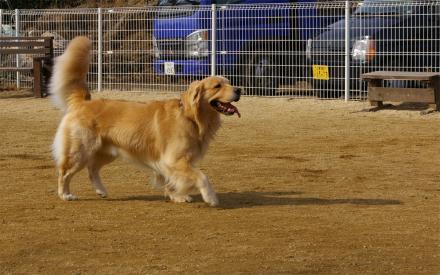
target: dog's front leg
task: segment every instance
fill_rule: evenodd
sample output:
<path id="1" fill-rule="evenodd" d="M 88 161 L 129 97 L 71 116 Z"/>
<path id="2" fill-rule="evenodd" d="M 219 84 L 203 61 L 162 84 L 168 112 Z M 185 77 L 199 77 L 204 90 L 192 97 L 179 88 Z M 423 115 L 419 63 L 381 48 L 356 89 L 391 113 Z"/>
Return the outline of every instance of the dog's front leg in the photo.
<path id="1" fill-rule="evenodd" d="M 177 195 L 175 185 L 168 180 L 161 174 L 159 172 L 153 171 L 153 174 L 151 178 L 151 183 L 153 187 L 160 190 L 164 190 L 164 193 L 165 197 L 169 197 L 171 201 L 179 203 L 186 202 L 192 202 L 193 200 L 191 196 L 183 194 L 184 195 L 178 194 Z"/>
<path id="2" fill-rule="evenodd" d="M 214 206 L 218 206 L 219 202 L 219 201 L 215 192 L 207 176 L 200 171 L 199 172 L 200 174 L 197 183 L 196 187 L 197 186 L 202 196 L 203 200 L 211 206 L 216 207 Z"/>
<path id="3" fill-rule="evenodd" d="M 160 190 L 162 190 L 166 185 L 166 181 L 164 176 L 159 173 L 155 171 L 153 171 L 153 175 L 151 177 L 150 181 L 152 186 L 157 189 Z"/>
<path id="4" fill-rule="evenodd" d="M 184 164 L 180 163 L 179 165 L 174 165 L 168 170 L 173 172 L 169 182 L 166 187 L 169 191 L 170 198 L 175 200 L 182 201 L 188 201 L 188 193 L 195 188 L 197 188 L 201 194 L 204 201 L 211 206 L 217 206 L 219 203 L 217 196 L 213 188 L 208 179 L 208 177 L 199 170 L 186 163 Z"/>
<path id="5" fill-rule="evenodd" d="M 168 195 L 171 201 L 178 203 L 188 202 L 192 202 L 193 200 L 193 198 L 189 195 L 184 195 L 176 194 L 176 193 L 169 190 L 167 189 L 169 188 L 165 188 L 165 195 Z"/>

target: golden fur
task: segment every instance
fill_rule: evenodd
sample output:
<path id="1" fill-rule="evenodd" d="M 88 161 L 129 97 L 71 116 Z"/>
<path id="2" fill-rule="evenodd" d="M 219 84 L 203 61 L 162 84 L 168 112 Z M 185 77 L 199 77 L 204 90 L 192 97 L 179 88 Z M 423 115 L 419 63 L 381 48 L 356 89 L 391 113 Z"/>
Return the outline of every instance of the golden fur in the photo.
<path id="1" fill-rule="evenodd" d="M 192 83 L 179 99 L 141 103 L 111 100 L 89 100 L 90 96 L 86 83 L 91 45 L 90 39 L 83 37 L 77 37 L 71 41 L 64 54 L 56 59 L 50 90 L 54 103 L 65 112 L 54 139 L 53 151 L 59 173 L 58 186 L 58 195 L 64 200 L 73 200 L 77 198 L 70 192 L 70 181 L 74 174 L 87 166 L 90 179 L 97 193 L 104 198 L 108 195 L 99 175 L 99 169 L 120 156 L 137 164 L 151 168 L 154 172 L 153 181 L 154 185 L 164 188 L 166 194 L 175 202 L 192 201 L 188 194 L 194 190 L 199 190 L 205 202 L 213 206 L 218 205 L 218 199 L 208 179 L 196 166 L 206 152 L 210 141 L 220 126 L 220 112 L 229 116 L 239 112 L 230 102 L 240 100 L 240 90 L 231 86 L 228 80 L 222 77 L 210 77 Z"/>

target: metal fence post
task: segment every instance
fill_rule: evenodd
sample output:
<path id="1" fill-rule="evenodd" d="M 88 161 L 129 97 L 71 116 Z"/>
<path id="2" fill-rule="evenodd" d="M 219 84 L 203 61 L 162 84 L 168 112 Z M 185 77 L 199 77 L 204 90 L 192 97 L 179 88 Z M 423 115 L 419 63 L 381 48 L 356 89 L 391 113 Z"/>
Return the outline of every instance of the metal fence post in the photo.
<path id="1" fill-rule="evenodd" d="M 19 13 L 19 9 L 15 9 L 15 31 L 16 37 L 19 37 L 20 25 Z M 20 73 L 18 70 L 16 73 L 16 85 L 17 89 L 20 89 Z M 16 56 L 16 67 L 19 68 L 20 66 L 20 56 L 18 53 Z"/>
<path id="2" fill-rule="evenodd" d="M 3 24 L 3 9 L 0 9 L 0 36 L 3 36 L 3 26 L 2 28 Z M 0 64 L 1 62 L 1 55 L 0 57 Z"/>
<path id="3" fill-rule="evenodd" d="M 350 11 L 351 7 L 350 2 L 349 0 L 345 1 L 345 101 L 348 101 L 350 98 L 350 45 Z"/>
<path id="4" fill-rule="evenodd" d="M 216 75 L 216 44 L 217 40 L 216 35 L 217 28 L 216 11 L 216 4 L 212 4 L 211 7 L 211 74 L 212 76 Z"/>
<path id="5" fill-rule="evenodd" d="M 3 27 L 2 29 L 3 21 L 3 9 L 0 9 L 0 36 L 3 36 Z"/>
<path id="6" fill-rule="evenodd" d="M 102 9 L 100 8 L 98 8 L 98 89 L 97 87 L 98 92 L 102 91 Z"/>

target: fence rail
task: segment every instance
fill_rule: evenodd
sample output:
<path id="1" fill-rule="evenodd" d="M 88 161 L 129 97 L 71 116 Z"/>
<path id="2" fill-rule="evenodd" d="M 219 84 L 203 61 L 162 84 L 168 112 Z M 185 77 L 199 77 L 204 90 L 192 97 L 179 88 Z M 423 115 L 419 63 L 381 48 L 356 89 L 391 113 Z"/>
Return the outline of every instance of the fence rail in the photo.
<path id="1" fill-rule="evenodd" d="M 366 87 L 359 77 L 361 73 L 376 70 L 431 71 L 440 73 L 440 1 L 387 1 L 367 0 L 362 2 L 354 1 L 284 4 L 189 6 L 159 6 L 140 8 L 120 8 L 32 10 L 0 10 L 0 27 L 2 36 L 54 36 L 55 55 L 61 55 L 69 40 L 78 35 L 88 36 L 93 42 L 92 62 L 88 79 L 91 89 L 119 91 L 183 91 L 190 81 L 212 74 L 225 75 L 237 85 L 243 86 L 248 95 L 361 99 L 366 97 Z M 1 85 L 32 87 L 32 76 L 21 73 L 2 73 L 0 77 Z M 27 56 L 0 56 L 0 66 L 23 66 L 32 60 Z M 416 85 L 408 82 L 396 81 L 385 84 L 398 87 Z"/>

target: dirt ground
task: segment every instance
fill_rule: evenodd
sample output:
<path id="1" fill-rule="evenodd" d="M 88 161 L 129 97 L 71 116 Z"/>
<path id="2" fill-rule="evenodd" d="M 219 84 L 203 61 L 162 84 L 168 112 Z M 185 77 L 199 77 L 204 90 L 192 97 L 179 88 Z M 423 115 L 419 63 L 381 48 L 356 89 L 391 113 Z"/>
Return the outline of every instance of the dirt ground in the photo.
<path id="1" fill-rule="evenodd" d="M 110 194 L 108 199 L 100 199 L 95 195 L 84 171 L 74 178 L 72 188 L 80 200 L 72 202 L 61 201 L 56 194 L 56 172 L 53 166 L 50 145 L 61 115 L 46 99 L 35 99 L 21 93 L 0 92 L 0 274 L 172 274 L 176 273 L 237 274 L 440 274 L 440 114 L 419 115 L 422 106 L 406 105 L 373 113 L 361 111 L 369 106 L 364 102 L 273 99 L 245 97 L 237 105 L 243 117 L 224 117 L 224 122 L 202 165 L 219 195 L 221 207 L 208 208 L 197 195 L 194 203 L 178 204 L 165 201 L 161 192 L 148 185 L 148 173 L 120 160 L 104 168 L 102 175 Z M 142 101 L 152 99 L 151 95 L 128 93 L 120 95 L 103 92 L 102 96 Z"/>

